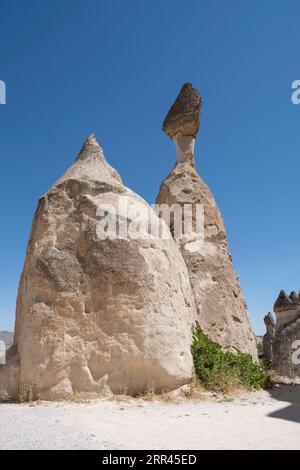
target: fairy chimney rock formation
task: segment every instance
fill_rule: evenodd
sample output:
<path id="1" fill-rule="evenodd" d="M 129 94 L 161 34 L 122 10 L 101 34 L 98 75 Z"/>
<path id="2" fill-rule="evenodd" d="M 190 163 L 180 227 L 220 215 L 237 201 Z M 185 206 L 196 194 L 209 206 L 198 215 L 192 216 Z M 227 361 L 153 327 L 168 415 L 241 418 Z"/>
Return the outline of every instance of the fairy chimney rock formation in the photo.
<path id="1" fill-rule="evenodd" d="M 213 196 L 205 183 L 199 176 L 195 168 L 194 155 L 194 145 L 200 122 L 200 113 L 202 102 L 199 92 L 190 83 L 186 83 L 182 88 L 178 96 L 167 115 L 163 125 L 164 132 L 174 141 L 177 151 L 177 161 L 173 169 L 161 185 L 156 203 L 170 205 L 177 204 L 183 207 L 188 204 L 193 206 L 193 222 L 196 226 L 195 214 L 197 205 L 204 207 L 204 245 L 198 249 L 190 249 L 192 241 L 199 237 L 192 232 L 188 241 L 189 233 L 181 239 L 175 239 L 182 254 L 188 269 L 197 309 L 197 320 L 205 333 L 213 340 L 218 342 L 226 349 L 237 348 L 244 352 L 251 354 L 254 359 L 258 358 L 255 338 L 237 276 L 234 272 L 230 254 L 227 243 L 226 231 L 222 217 Z"/>
<path id="2" fill-rule="evenodd" d="M 276 316 L 275 335 L 273 346 L 273 367 L 277 374 L 281 377 L 284 382 L 287 380 L 292 383 L 300 383 L 300 345 L 299 341 L 300 335 L 300 293 L 293 291 L 289 295 L 282 289 L 274 305 L 274 311 Z"/>
<path id="3" fill-rule="evenodd" d="M 171 107 L 163 123 L 163 130 L 174 142 L 176 146 L 178 161 L 182 162 L 188 159 L 193 160 L 195 139 L 199 129 L 200 119 L 200 114 L 202 103 L 201 97 L 198 91 L 189 83 L 185 83 L 182 88 L 177 98 Z"/>
<path id="4" fill-rule="evenodd" d="M 292 291 L 289 296 L 284 290 L 281 290 L 277 299 L 274 305 L 274 311 L 276 315 L 276 327 L 277 329 L 281 326 L 290 322 L 296 319 L 300 314 L 300 295 L 294 291 Z"/>
<path id="5" fill-rule="evenodd" d="M 266 333 L 263 337 L 263 356 L 268 360 L 272 362 L 273 358 L 273 345 L 275 337 L 275 321 L 272 314 L 270 312 L 264 317 L 264 321 L 266 328 Z"/>
<path id="6" fill-rule="evenodd" d="M 192 338 L 192 326 L 195 316 L 195 307 L 187 269 L 172 237 L 168 240 L 145 238 L 129 239 L 123 236 L 116 239 L 110 231 L 108 239 L 99 235 L 99 224 L 106 215 L 107 223 L 116 215 L 125 223 L 132 223 L 132 216 L 122 209 L 125 202 L 131 213 L 151 214 L 152 220 L 161 221 L 144 200 L 124 186 L 118 173 L 107 162 L 95 138 L 92 134 L 84 144 L 74 164 L 40 200 L 34 219 L 18 296 L 14 345 L 8 355 L 11 363 L 0 368 L 0 388 L 6 385 L 13 399 L 21 388 L 31 387 L 40 398 L 53 400 L 70 398 L 76 393 L 94 393 L 101 394 L 120 393 L 139 394 L 151 389 L 158 391 L 172 389 L 188 382 L 192 375 L 192 359 L 190 349 Z"/>

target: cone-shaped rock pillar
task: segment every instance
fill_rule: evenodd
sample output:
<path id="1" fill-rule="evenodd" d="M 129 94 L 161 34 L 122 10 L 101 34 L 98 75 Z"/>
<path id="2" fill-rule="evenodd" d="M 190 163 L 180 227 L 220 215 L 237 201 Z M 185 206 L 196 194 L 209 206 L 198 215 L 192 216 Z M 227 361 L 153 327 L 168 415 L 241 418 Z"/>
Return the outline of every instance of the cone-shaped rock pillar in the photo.
<path id="1" fill-rule="evenodd" d="M 151 389 L 158 391 L 171 389 L 187 382 L 192 376 L 192 359 L 190 349 L 192 338 L 191 326 L 195 315 L 195 306 L 186 266 L 172 238 L 166 240 L 143 237 L 134 239 L 123 236 L 115 238 L 112 227 L 108 238 L 103 237 L 103 220 L 109 225 L 117 215 L 119 223 L 132 223 L 126 207 L 133 213 L 137 210 L 162 223 L 146 202 L 124 186 L 118 173 L 107 163 L 95 138 L 92 134 L 84 144 L 74 164 L 40 200 L 34 219 L 18 295 L 15 337 L 10 364 L 0 369 L 0 386 L 7 385 L 13 398 L 17 395 L 19 389 L 49 400 L 70 398 L 75 393 L 141 393 Z M 144 230 L 146 236 L 148 228 L 146 223 Z"/>
<path id="2" fill-rule="evenodd" d="M 216 341 L 226 349 L 236 347 L 257 359 L 256 343 L 243 295 L 240 288 L 239 281 L 233 269 L 231 257 L 227 243 L 226 232 L 223 220 L 214 198 L 206 184 L 199 176 L 195 168 L 194 153 L 194 143 L 199 127 L 202 101 L 199 92 L 188 82 L 182 88 L 175 102 L 172 106 L 163 124 L 163 129 L 174 142 L 177 150 L 177 161 L 171 172 L 161 185 L 157 199 L 157 204 L 178 204 L 182 206 L 192 205 L 194 217 L 196 213 L 196 205 L 201 205 L 204 209 L 204 242 L 200 249 L 190 249 L 192 239 L 188 240 L 186 236 L 176 240 L 187 266 L 196 303 L 197 313 L 197 320 L 205 333 L 212 339 Z"/>

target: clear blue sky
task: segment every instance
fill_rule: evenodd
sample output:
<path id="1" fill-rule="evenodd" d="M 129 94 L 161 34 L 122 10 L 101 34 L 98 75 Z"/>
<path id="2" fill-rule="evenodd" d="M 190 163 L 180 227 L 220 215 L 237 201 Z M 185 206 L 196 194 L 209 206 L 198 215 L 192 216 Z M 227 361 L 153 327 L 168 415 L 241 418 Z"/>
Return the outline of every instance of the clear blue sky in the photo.
<path id="1" fill-rule="evenodd" d="M 72 163 L 87 133 L 95 132 L 109 162 L 120 171 L 125 183 L 153 203 L 161 181 L 167 175 L 175 160 L 175 151 L 171 141 L 161 132 L 162 120 L 183 82 L 190 81 L 200 90 L 204 101 L 201 126 L 196 149 L 198 171 L 213 191 L 225 219 L 236 271 L 239 275 L 256 331 L 263 332 L 262 316 L 271 308 L 280 288 L 300 290 L 299 216 L 300 146 L 300 107 L 291 103 L 291 82 L 299 78 L 300 1 L 178 0 L 0 0 L 0 79 L 7 83 L 7 104 L 0 106 L 1 205 L 0 266 L 0 329 L 13 329 L 16 295 L 32 218 L 38 199 Z"/>

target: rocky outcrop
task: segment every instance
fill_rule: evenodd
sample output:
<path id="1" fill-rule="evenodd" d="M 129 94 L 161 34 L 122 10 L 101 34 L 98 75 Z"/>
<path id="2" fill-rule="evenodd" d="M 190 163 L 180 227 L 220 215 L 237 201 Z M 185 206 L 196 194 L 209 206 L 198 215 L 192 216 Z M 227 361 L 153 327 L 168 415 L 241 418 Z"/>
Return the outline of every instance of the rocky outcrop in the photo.
<path id="1" fill-rule="evenodd" d="M 60 180 L 40 199 L 34 219 L 18 295 L 15 336 L 11 364 L 0 369 L 0 386 L 10 381 L 10 395 L 16 395 L 18 387 L 31 387 L 42 399 L 65 399 L 82 392 L 108 394 L 112 392 L 138 394 L 150 389 L 158 391 L 171 389 L 186 383 L 192 375 L 192 360 L 190 351 L 193 321 L 195 317 L 195 307 L 186 266 L 171 236 L 169 240 L 147 238 L 149 228 L 145 225 L 145 238 L 129 239 L 120 234 L 116 240 L 110 230 L 110 223 L 116 215 L 128 227 L 134 220 L 123 207 L 127 204 L 132 213 L 148 214 L 157 224 L 162 222 L 141 198 L 124 186 L 119 175 L 107 162 L 94 136 L 89 136 L 76 161 Z M 107 232 L 107 238 L 103 237 L 103 226 Z"/>
<path id="2" fill-rule="evenodd" d="M 199 249 L 195 249 L 195 242 L 199 241 L 193 230 L 191 234 L 187 233 L 183 238 L 175 240 L 187 265 L 197 308 L 197 320 L 204 331 L 212 340 L 216 341 L 226 349 L 235 347 L 252 355 L 256 361 L 257 353 L 256 343 L 243 295 L 241 291 L 238 278 L 234 272 L 230 253 L 227 244 L 226 231 L 222 217 L 212 194 L 195 169 L 194 150 L 195 139 L 199 126 L 201 99 L 198 91 L 193 88 L 191 84 L 187 83 L 183 87 L 164 121 L 163 129 L 174 142 L 177 150 L 177 161 L 173 169 L 161 185 L 157 199 L 157 204 L 179 204 L 182 208 L 186 205 L 193 205 L 193 227 L 196 225 L 195 216 L 198 204 L 204 206 L 204 243 Z M 171 231 L 175 232 L 170 219 Z"/>
<path id="3" fill-rule="evenodd" d="M 300 383 L 300 295 L 293 290 L 289 295 L 283 290 L 281 290 L 277 299 L 274 304 L 274 310 L 276 317 L 276 323 L 272 327 L 272 331 L 274 335 L 272 347 L 272 366 L 278 375 L 278 379 L 284 382 L 288 381 L 294 383 Z"/>
<path id="4" fill-rule="evenodd" d="M 266 326 L 266 333 L 263 337 L 263 357 L 272 362 L 273 360 L 273 345 L 275 337 L 275 322 L 273 317 L 271 313 L 269 312 L 264 318 L 264 322 Z"/>
<path id="5" fill-rule="evenodd" d="M 12 332 L 4 331 L 0 331 L 0 341 L 3 341 L 5 344 L 7 349 L 12 345 L 13 341 L 13 334 Z"/>
<path id="6" fill-rule="evenodd" d="M 293 290 L 288 297 L 287 293 L 283 290 L 281 290 L 277 299 L 274 305 L 274 311 L 276 315 L 276 327 L 277 329 L 281 326 L 290 322 L 296 319 L 300 314 L 300 295 Z"/>
<path id="7" fill-rule="evenodd" d="M 0 334 L 0 401 L 4 398 L 16 397 L 19 392 L 19 358 L 15 349 L 16 348 L 11 347 L 13 343 L 13 333 L 5 331 L 1 331 Z"/>
<path id="8" fill-rule="evenodd" d="M 294 320 L 286 324 L 281 325 L 276 332 L 273 348 L 273 368 L 279 376 L 284 381 L 287 379 L 293 383 L 300 384 L 300 313 L 299 316 Z"/>

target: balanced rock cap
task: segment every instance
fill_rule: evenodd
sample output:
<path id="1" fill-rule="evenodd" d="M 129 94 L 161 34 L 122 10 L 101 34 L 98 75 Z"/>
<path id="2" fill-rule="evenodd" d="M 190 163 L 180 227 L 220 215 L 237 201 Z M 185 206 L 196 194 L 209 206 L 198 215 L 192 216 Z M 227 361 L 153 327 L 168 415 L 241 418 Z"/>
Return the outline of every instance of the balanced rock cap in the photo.
<path id="1" fill-rule="evenodd" d="M 181 89 L 179 94 L 170 109 L 163 123 L 163 130 L 172 140 L 179 131 L 182 135 L 191 136 L 195 138 L 199 129 L 200 121 L 200 113 L 202 104 L 202 100 L 199 91 L 193 87 L 192 83 L 185 83 Z"/>

